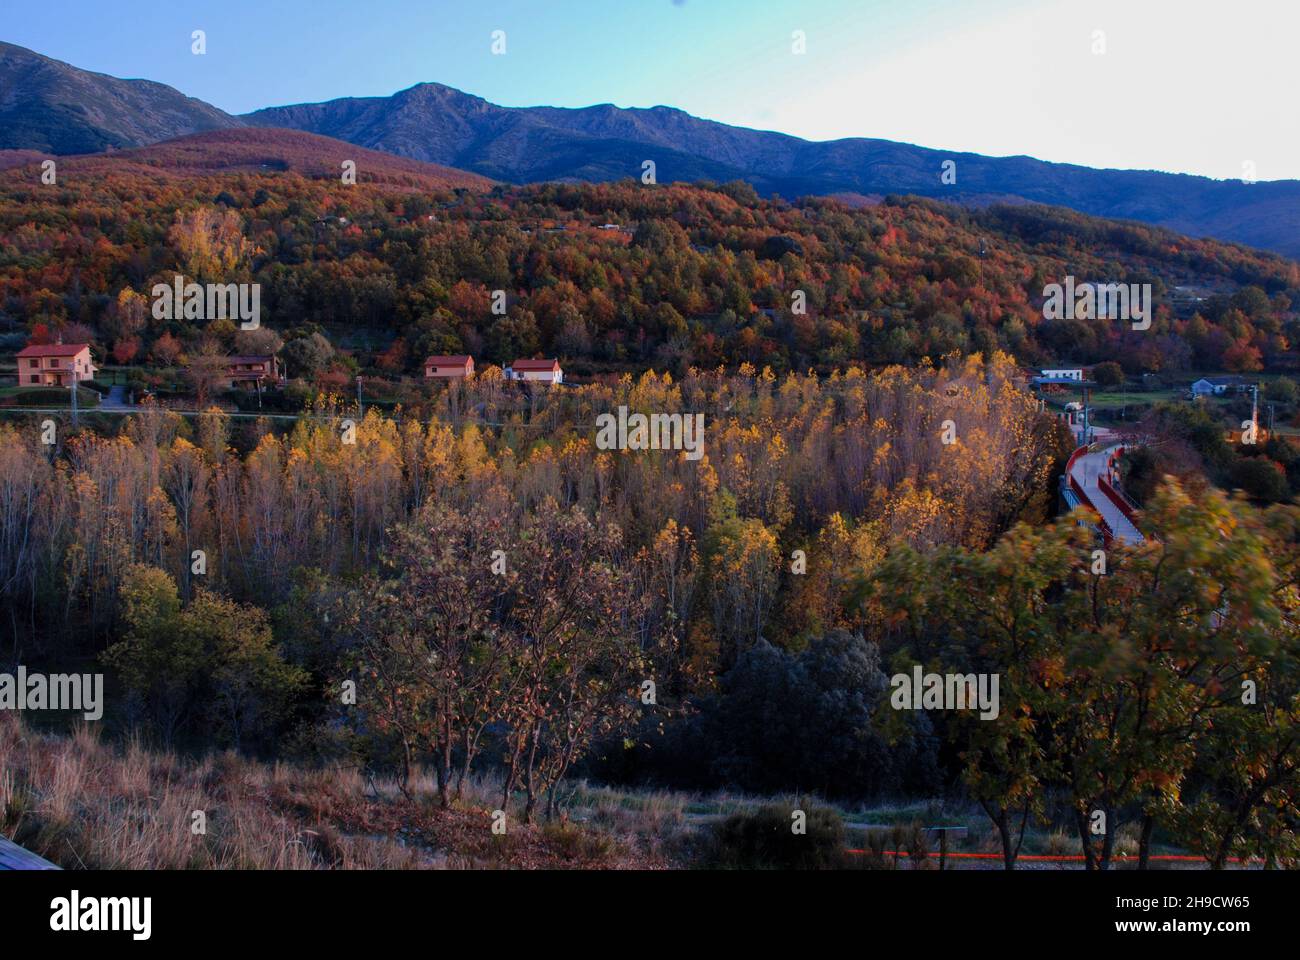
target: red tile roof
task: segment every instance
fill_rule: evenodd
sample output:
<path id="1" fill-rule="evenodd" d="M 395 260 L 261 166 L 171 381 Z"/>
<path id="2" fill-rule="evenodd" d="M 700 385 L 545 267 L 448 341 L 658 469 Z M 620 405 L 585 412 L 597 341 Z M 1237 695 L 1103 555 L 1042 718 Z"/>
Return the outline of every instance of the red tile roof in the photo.
<path id="1" fill-rule="evenodd" d="M 34 357 L 52 357 L 75 356 L 84 350 L 88 349 L 89 344 L 64 344 L 30 345 L 24 348 L 15 355 L 19 358 Z"/>
<path id="2" fill-rule="evenodd" d="M 450 356 L 431 356 L 426 359 L 425 366 L 467 366 L 472 362 L 472 358 L 467 355 L 452 355 Z"/>
<path id="3" fill-rule="evenodd" d="M 525 371 L 547 371 L 559 369 L 559 363 L 557 359 L 544 359 L 526 360 L 515 360 L 511 366 L 512 370 Z"/>

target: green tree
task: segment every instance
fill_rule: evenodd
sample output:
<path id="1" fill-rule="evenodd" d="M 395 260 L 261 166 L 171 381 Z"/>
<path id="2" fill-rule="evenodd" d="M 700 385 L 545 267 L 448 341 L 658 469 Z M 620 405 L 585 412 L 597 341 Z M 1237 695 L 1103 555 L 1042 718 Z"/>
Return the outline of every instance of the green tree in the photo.
<path id="1" fill-rule="evenodd" d="M 165 743 L 171 744 L 178 729 L 189 714 L 194 690 L 204 665 L 204 652 L 198 639 L 179 629 L 181 606 L 176 584 L 164 570 L 144 564 L 134 564 L 127 569 L 119 592 L 124 638 L 104 651 L 104 661 L 119 673 L 132 704 L 138 704 L 154 722 Z"/>
<path id="2" fill-rule="evenodd" d="M 1095 365 L 1092 370 L 1092 378 L 1101 386 L 1106 389 L 1112 389 L 1123 384 L 1125 380 L 1124 371 L 1118 363 L 1113 361 L 1107 361 Z"/>

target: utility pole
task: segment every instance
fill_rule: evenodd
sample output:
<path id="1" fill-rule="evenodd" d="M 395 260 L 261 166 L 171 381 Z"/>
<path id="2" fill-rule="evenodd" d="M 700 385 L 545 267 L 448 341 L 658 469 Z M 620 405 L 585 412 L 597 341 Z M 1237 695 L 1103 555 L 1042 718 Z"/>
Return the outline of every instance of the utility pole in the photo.
<path id="1" fill-rule="evenodd" d="M 364 415 L 362 395 L 362 376 L 358 374 L 356 378 L 358 409 L 358 417 L 360 418 Z"/>
<path id="2" fill-rule="evenodd" d="M 78 424 L 78 383 L 77 372 L 74 366 L 70 372 L 71 405 L 72 423 L 75 428 Z"/>

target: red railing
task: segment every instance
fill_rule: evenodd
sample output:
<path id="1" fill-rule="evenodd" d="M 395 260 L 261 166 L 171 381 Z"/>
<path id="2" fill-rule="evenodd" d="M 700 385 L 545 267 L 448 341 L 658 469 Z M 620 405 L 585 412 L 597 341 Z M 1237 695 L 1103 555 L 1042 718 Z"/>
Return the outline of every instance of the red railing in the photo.
<path id="1" fill-rule="evenodd" d="M 1105 476 L 1099 476 L 1098 481 L 1098 487 L 1102 492 L 1136 528 L 1137 518 L 1136 512 L 1126 497 L 1109 482 Z"/>
<path id="2" fill-rule="evenodd" d="M 1081 486 L 1076 481 L 1073 474 L 1073 468 L 1080 457 L 1088 454 L 1088 448 L 1086 445 L 1080 447 L 1075 450 L 1067 461 L 1065 469 L 1066 478 L 1071 490 L 1077 495 L 1084 504 L 1090 502 L 1084 493 Z"/>
<path id="3" fill-rule="evenodd" d="M 1115 536 L 1114 532 L 1075 478 L 1073 472 L 1073 468 L 1078 460 L 1089 453 L 1090 447 L 1086 445 L 1078 448 L 1073 452 L 1068 460 L 1065 468 L 1067 483 L 1081 503 L 1091 508 L 1097 515 L 1097 528 L 1103 539 L 1103 546 L 1109 547 Z M 1100 482 L 1105 483 L 1104 478 L 1099 478 Z"/>

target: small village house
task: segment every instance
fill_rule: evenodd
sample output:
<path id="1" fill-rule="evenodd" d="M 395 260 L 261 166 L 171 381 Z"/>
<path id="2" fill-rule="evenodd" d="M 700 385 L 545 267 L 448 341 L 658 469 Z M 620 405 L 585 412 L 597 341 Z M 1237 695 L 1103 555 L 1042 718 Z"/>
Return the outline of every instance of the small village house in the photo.
<path id="1" fill-rule="evenodd" d="M 1232 376 L 1202 378 L 1194 382 L 1191 386 L 1191 393 L 1194 398 L 1212 395 L 1221 396 L 1230 391 L 1239 392 L 1243 386 L 1243 382 L 1240 377 Z"/>
<path id="2" fill-rule="evenodd" d="M 80 382 L 92 380 L 97 372 L 91 357 L 89 344 L 58 344 L 29 345 L 17 353 L 19 386 L 69 386 L 73 381 Z"/>
<path id="3" fill-rule="evenodd" d="M 260 386 L 278 386 L 284 382 L 284 375 L 279 359 L 273 355 L 248 355 L 227 357 L 226 375 L 231 389 L 253 390 Z"/>
<path id="4" fill-rule="evenodd" d="M 1068 367 L 1064 368 L 1040 368 L 1040 375 L 1043 379 L 1050 380 L 1069 380 L 1081 382 L 1085 379 L 1085 368 L 1081 367 Z"/>
<path id="5" fill-rule="evenodd" d="M 426 359 L 424 366 L 426 379 L 460 379 L 474 375 L 474 362 L 472 357 L 467 355 L 452 355 L 450 356 L 431 356 Z"/>
<path id="6" fill-rule="evenodd" d="M 505 368 L 504 374 L 507 379 L 534 382 L 546 382 L 558 384 L 563 382 L 563 372 L 557 359 L 534 359 L 532 360 L 517 360 Z"/>

